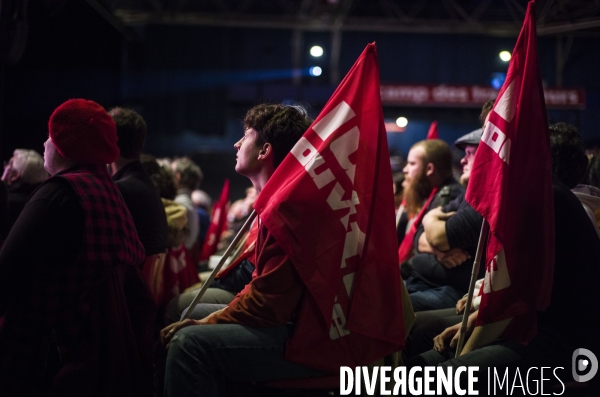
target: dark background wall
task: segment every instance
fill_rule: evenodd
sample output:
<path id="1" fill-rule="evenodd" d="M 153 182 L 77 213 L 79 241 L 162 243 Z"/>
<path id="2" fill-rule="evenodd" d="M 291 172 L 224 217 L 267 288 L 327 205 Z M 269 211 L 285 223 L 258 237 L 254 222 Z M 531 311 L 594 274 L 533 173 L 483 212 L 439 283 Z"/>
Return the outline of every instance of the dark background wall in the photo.
<path id="1" fill-rule="evenodd" d="M 322 66 L 324 74 L 319 77 L 304 76 L 295 84 L 292 79 L 291 30 L 152 25 L 132 29 L 137 39 L 128 40 L 84 1 L 76 0 L 30 2 L 27 15 L 27 39 L 18 41 L 24 50 L 19 60 L 4 62 L 0 112 L 0 153 L 5 161 L 16 147 L 34 148 L 42 152 L 42 143 L 47 137 L 46 123 L 53 109 L 69 98 L 81 97 L 95 100 L 107 108 L 119 105 L 134 107 L 146 118 L 149 129 L 146 151 L 158 156 L 190 155 L 200 164 L 206 176 L 204 188 L 215 198 L 225 177 L 232 179 L 233 197 L 241 196 L 248 182 L 233 171 L 235 155 L 232 145 L 242 133 L 241 122 L 246 110 L 254 104 L 264 101 L 301 103 L 307 107 L 312 116 L 316 116 L 334 89 L 329 77 L 330 34 L 326 32 L 304 32 L 301 67 Z M 340 71 L 342 78 L 368 43 L 377 42 L 382 83 L 463 84 L 488 85 L 493 72 L 505 72 L 508 64 L 500 61 L 497 54 L 502 50 L 512 51 L 517 37 L 498 38 L 481 36 L 348 32 L 343 35 L 340 57 Z M 586 141 L 597 146 L 600 139 L 600 69 L 599 40 L 595 38 L 575 38 L 566 63 L 562 84 L 566 87 L 584 87 L 587 95 L 586 110 L 549 110 L 549 121 L 567 121 L 577 125 Z M 438 120 L 441 138 L 451 142 L 461 135 L 477 127 L 478 108 L 384 107 L 384 115 L 391 120 L 403 115 L 410 120 L 405 133 L 389 135 L 390 145 L 395 152 L 405 155 L 412 143 L 424 138 L 431 121 Z M 543 82 L 548 86 L 556 86 L 555 36 L 540 36 L 538 43 Z M 322 59 L 312 59 L 307 51 L 314 43 L 323 46 L 326 54 Z"/>

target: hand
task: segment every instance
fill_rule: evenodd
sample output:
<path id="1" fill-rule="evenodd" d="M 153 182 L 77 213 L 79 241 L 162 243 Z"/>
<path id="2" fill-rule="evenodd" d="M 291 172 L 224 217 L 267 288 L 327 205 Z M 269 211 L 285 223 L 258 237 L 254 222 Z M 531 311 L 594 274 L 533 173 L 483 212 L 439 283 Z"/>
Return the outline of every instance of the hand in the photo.
<path id="1" fill-rule="evenodd" d="M 469 253 L 463 250 L 458 248 L 454 248 L 449 250 L 445 252 L 439 252 L 441 251 L 436 252 L 436 256 L 438 260 L 445 268 L 450 269 L 455 267 L 463 263 L 470 258 Z"/>
<path id="2" fill-rule="evenodd" d="M 173 337 L 177 331 L 183 328 L 193 325 L 197 325 L 203 320 L 184 319 L 184 320 L 171 324 L 160 331 L 160 341 L 163 346 L 167 349 L 170 347 L 170 343 Z"/>
<path id="3" fill-rule="evenodd" d="M 467 299 L 467 297 L 466 296 L 458 300 L 458 301 L 456 305 L 456 314 L 462 314 L 466 305 Z"/>
<path id="4" fill-rule="evenodd" d="M 446 221 L 447 220 L 456 213 L 456 211 L 448 212 L 446 213 L 440 210 L 439 213 L 436 213 L 438 220 Z M 442 207 L 437 207 L 440 208 Z"/>
<path id="5" fill-rule="evenodd" d="M 442 333 L 433 338 L 434 345 L 433 349 L 440 353 L 442 353 L 446 348 L 446 343 L 449 339 L 451 348 L 454 341 L 454 346 L 456 346 L 460 332 L 461 323 L 456 324 L 456 325 L 446 328 Z"/>
<path id="6" fill-rule="evenodd" d="M 434 343 L 434 348 L 437 352 L 442 353 L 446 348 L 446 342 L 449 340 L 448 346 L 451 348 L 455 348 L 457 345 L 461 334 L 460 330 L 462 325 L 462 322 L 447 328 L 440 334 L 433 339 Z M 469 337 L 472 333 L 474 328 L 477 317 L 478 311 L 476 311 L 470 315 L 467 322 L 466 333 L 465 332 L 466 337 L 465 342 Z"/>
<path id="7" fill-rule="evenodd" d="M 424 225 L 433 221 L 446 220 L 450 217 L 450 216 L 455 214 L 455 212 L 444 213 L 442 209 L 442 205 L 432 209 L 426 213 L 422 221 Z"/>
<path id="8" fill-rule="evenodd" d="M 466 306 L 467 298 L 467 296 L 465 296 L 458 301 L 456 305 L 456 312 L 457 314 L 461 314 L 463 313 Z M 473 304 L 471 304 L 470 309 L 470 313 L 474 312 L 475 308 Z"/>

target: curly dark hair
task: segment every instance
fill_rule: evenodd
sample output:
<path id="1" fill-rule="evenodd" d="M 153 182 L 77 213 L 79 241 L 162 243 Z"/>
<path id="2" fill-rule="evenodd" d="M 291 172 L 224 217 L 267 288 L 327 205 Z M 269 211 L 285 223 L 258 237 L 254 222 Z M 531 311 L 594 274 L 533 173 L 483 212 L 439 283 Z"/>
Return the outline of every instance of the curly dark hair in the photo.
<path id="1" fill-rule="evenodd" d="M 582 181 L 586 173 L 588 165 L 588 160 L 585 154 L 581 140 L 580 134 L 575 126 L 564 122 L 560 122 L 549 126 L 551 147 L 552 167 L 552 171 L 559 179 L 563 183 L 570 189 L 574 188 L 578 184 Z"/>
<path id="2" fill-rule="evenodd" d="M 243 123 L 245 129 L 252 128 L 257 131 L 256 144 L 258 146 L 268 143 L 272 144 L 274 157 L 274 166 L 277 167 L 283 160 L 304 133 L 310 126 L 312 122 L 305 109 L 300 106 L 293 106 L 278 104 L 262 104 L 254 107 L 247 112 Z"/>
<path id="3" fill-rule="evenodd" d="M 177 192 L 176 183 L 173 171 L 167 167 L 161 167 L 153 156 L 145 154 L 142 154 L 140 160 L 143 167 L 148 174 L 159 193 L 160 197 L 171 200 L 174 200 Z"/>

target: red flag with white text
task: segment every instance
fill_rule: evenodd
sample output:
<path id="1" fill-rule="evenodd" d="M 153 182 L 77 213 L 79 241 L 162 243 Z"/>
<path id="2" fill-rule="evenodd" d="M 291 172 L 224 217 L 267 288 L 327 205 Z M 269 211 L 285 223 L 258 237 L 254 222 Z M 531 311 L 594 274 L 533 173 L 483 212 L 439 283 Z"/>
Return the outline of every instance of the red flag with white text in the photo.
<path id="1" fill-rule="evenodd" d="M 439 137 L 437 125 L 438 124 L 437 121 L 433 121 L 430 126 L 429 130 L 427 134 L 426 139 L 439 139 Z"/>
<path id="2" fill-rule="evenodd" d="M 491 329 L 493 324 L 500 325 L 495 335 L 527 344 L 536 333 L 536 311 L 546 308 L 550 302 L 554 263 L 554 219 L 549 132 L 537 52 L 534 2 L 529 2 L 524 23 L 513 52 L 506 79 L 487 122 L 475 158 L 465 198 L 489 223 L 490 230 L 486 252 L 486 270 L 480 307 L 476 326 Z"/>
<path id="3" fill-rule="evenodd" d="M 338 372 L 340 366 L 364 365 L 400 349 L 405 339 L 400 276 L 397 254 L 391 169 L 380 96 L 379 71 L 375 45 L 369 44 L 336 90 L 315 121 L 270 178 L 254 205 L 261 219 L 288 255 L 307 289 L 302 302 L 293 337 L 288 341 L 286 359 L 328 372 Z"/>
<path id="4" fill-rule="evenodd" d="M 229 180 L 225 179 L 223 187 L 218 202 L 214 205 L 212 217 L 199 260 L 206 260 L 217 251 L 217 246 L 220 239 L 221 235 L 227 226 L 226 220 L 227 214 L 227 207 L 229 200 Z"/>

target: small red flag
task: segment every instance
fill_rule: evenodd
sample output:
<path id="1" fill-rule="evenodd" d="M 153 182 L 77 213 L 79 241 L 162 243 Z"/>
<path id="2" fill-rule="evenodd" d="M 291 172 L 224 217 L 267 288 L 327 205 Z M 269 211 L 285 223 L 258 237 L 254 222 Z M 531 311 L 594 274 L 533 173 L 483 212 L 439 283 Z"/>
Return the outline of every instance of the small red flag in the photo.
<path id="1" fill-rule="evenodd" d="M 438 124 L 437 121 L 433 121 L 430 126 L 426 139 L 428 140 L 431 139 L 439 139 L 437 124 Z"/>
<path id="2" fill-rule="evenodd" d="M 223 187 L 218 201 L 213 208 L 213 214 L 199 260 L 206 260 L 217 251 L 217 246 L 220 238 L 227 225 L 226 219 L 227 213 L 227 207 L 229 200 L 229 180 L 225 179 Z"/>
<path id="3" fill-rule="evenodd" d="M 400 349 L 405 339 L 400 277 L 397 254 L 391 169 L 380 96 L 379 71 L 375 45 L 369 44 L 334 93 L 318 117 L 271 177 L 255 203 L 261 219 L 288 255 L 307 289 L 302 302 L 293 337 L 288 342 L 286 356 L 289 360 L 328 372 L 338 372 L 341 366 L 364 365 Z"/>
<path id="4" fill-rule="evenodd" d="M 491 328 L 493 324 L 502 325 L 495 335 L 527 344 L 536 333 L 536 312 L 549 306 L 553 278 L 554 256 L 554 221 L 550 145 L 544 97 L 538 62 L 534 10 L 535 2 L 529 2 L 524 23 L 513 52 L 506 79 L 485 128 L 476 155 L 465 199 L 489 222 L 490 230 L 486 254 L 486 271 L 477 325 Z"/>

